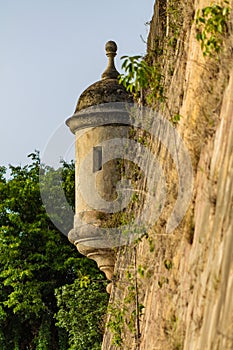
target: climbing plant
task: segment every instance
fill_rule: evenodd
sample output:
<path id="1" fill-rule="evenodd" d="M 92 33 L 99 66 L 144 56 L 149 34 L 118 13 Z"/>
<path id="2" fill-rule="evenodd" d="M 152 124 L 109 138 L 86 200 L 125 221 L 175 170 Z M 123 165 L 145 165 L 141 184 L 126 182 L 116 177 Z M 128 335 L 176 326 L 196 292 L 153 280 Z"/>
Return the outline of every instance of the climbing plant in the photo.
<path id="1" fill-rule="evenodd" d="M 125 335 L 128 331 L 134 339 L 135 345 L 135 349 L 139 349 L 140 339 L 140 322 L 145 306 L 139 301 L 140 297 L 140 279 L 144 277 L 144 269 L 140 264 L 138 267 L 137 260 L 137 251 L 136 247 L 137 243 L 135 245 L 130 247 L 131 251 L 133 249 L 134 258 L 134 262 L 132 266 L 128 266 L 121 277 L 120 279 L 116 278 L 117 285 L 122 287 L 122 284 L 126 286 L 126 292 L 120 303 L 120 304 L 113 301 L 108 305 L 107 311 L 109 318 L 108 317 L 107 327 L 111 331 L 112 335 L 112 344 L 116 346 L 116 348 L 123 349 L 129 349 L 126 343 Z M 124 249 L 128 249 L 126 246 Z"/>
<path id="2" fill-rule="evenodd" d="M 230 14 L 230 10 L 229 1 L 224 0 L 221 5 L 213 3 L 211 5 L 198 10 L 196 18 L 197 32 L 196 39 L 201 43 L 201 47 L 204 56 L 208 56 L 212 57 L 219 53 L 223 46 L 223 40 L 224 36 L 227 32 L 229 18 Z"/>
<path id="3" fill-rule="evenodd" d="M 147 88 L 149 91 L 147 98 L 148 103 L 152 104 L 154 102 L 158 101 L 162 102 L 165 100 L 163 82 L 163 76 L 161 73 L 160 68 L 158 64 L 151 65 L 150 66 L 142 56 L 121 56 L 122 61 L 123 59 L 122 68 L 125 72 L 119 76 L 119 82 L 125 86 L 126 90 L 134 94 L 135 98 L 138 99 L 142 90 Z"/>

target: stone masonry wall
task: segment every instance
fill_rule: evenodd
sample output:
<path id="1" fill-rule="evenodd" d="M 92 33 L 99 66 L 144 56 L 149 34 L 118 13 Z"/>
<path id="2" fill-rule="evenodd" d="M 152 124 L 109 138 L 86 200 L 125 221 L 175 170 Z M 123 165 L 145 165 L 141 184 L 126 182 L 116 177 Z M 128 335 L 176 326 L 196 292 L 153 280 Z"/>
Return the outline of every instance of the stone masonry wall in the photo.
<path id="1" fill-rule="evenodd" d="M 183 139 L 191 156 L 194 174 L 194 188 L 192 200 L 183 221 L 171 235 L 165 233 L 165 224 L 172 201 L 169 196 L 166 203 L 167 211 L 145 238 L 134 246 L 123 248 L 119 251 L 115 271 L 116 278 L 110 300 L 112 306 L 111 327 L 106 328 L 102 349 L 179 350 L 222 350 L 233 349 L 233 78 L 232 55 L 233 49 L 232 12 L 228 29 L 229 33 L 225 40 L 220 59 L 204 57 L 199 44 L 196 39 L 196 26 L 193 20 L 197 9 L 207 6 L 212 2 L 207 0 L 178 2 L 174 0 L 156 2 L 148 40 L 148 59 L 153 63 L 160 62 L 164 77 L 166 100 L 166 107 L 160 105 L 160 112 L 167 118 L 172 120 L 172 115 L 180 114 L 180 120 L 176 127 Z M 175 34 L 174 24 L 177 17 L 179 33 Z M 167 181 L 171 184 L 174 177 L 170 171 Z M 172 45 L 167 45 L 168 39 L 173 39 Z M 122 337 L 116 346 L 117 335 Z M 157 149 L 157 153 L 166 152 L 163 150 Z M 135 311 L 140 310 L 140 315 L 135 315 Z M 173 13 L 167 18 L 167 12 Z M 139 305 L 145 306 L 141 311 Z M 233 1 L 229 3 L 233 9 Z"/>

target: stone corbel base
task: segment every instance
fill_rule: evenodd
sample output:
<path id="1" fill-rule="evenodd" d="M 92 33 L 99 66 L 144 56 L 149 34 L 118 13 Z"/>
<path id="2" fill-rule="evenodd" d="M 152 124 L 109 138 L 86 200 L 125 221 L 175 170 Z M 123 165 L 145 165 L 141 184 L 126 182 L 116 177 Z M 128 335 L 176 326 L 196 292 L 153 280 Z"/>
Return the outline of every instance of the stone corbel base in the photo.
<path id="1" fill-rule="evenodd" d="M 111 249 L 97 249 L 80 244 L 76 244 L 76 246 L 79 252 L 84 255 L 90 259 L 95 260 L 100 270 L 105 273 L 107 279 L 111 281 L 112 281 L 113 276 L 116 257 L 116 253 Z M 108 284 L 108 285 L 106 289 L 109 294 L 111 293 L 112 285 L 112 283 Z"/>
<path id="2" fill-rule="evenodd" d="M 98 267 L 101 271 L 105 273 L 107 279 L 111 281 L 113 277 L 116 258 L 116 251 L 112 249 L 108 248 L 95 248 L 75 241 L 75 230 L 71 230 L 69 233 L 68 237 L 71 243 L 75 245 L 77 249 L 80 253 L 88 258 L 93 260 L 97 262 Z M 108 285 L 106 289 L 109 294 L 111 293 L 112 283 L 108 284 Z"/>

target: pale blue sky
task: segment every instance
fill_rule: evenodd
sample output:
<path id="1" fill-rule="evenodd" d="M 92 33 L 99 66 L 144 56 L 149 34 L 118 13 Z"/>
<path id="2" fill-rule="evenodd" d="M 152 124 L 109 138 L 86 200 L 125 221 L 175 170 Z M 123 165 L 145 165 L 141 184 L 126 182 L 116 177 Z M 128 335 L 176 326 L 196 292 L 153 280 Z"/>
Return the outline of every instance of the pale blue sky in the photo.
<path id="1" fill-rule="evenodd" d="M 99 0 L 0 0 L 0 119 L 1 123 L 0 134 L 0 165 L 6 165 L 10 163 L 15 165 L 28 163 L 27 155 L 36 149 L 42 151 L 53 136 L 55 130 L 73 113 L 78 97 L 85 88 L 99 79 L 106 66 L 107 60 L 104 49 L 105 42 L 109 40 L 115 40 L 118 45 L 117 69 L 121 63 L 119 59 L 122 55 L 145 54 L 146 46 L 141 39 L 140 34 L 146 40 L 149 27 L 144 24 L 152 19 L 154 0 L 119 0 L 115 1 Z M 63 131 L 71 145 L 74 137 L 65 125 Z"/>

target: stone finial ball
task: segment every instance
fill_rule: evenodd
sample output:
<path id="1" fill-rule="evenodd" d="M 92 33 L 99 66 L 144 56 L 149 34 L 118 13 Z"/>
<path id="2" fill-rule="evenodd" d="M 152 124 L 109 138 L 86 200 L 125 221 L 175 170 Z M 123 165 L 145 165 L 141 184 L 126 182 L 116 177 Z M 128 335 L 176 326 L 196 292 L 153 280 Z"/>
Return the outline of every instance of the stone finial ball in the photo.
<path id="1" fill-rule="evenodd" d="M 110 52 L 115 52 L 116 54 L 117 48 L 117 44 L 113 41 L 108 41 L 105 46 L 105 49 L 107 53 Z"/>

